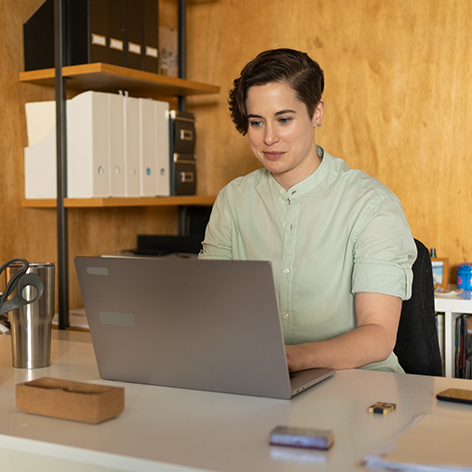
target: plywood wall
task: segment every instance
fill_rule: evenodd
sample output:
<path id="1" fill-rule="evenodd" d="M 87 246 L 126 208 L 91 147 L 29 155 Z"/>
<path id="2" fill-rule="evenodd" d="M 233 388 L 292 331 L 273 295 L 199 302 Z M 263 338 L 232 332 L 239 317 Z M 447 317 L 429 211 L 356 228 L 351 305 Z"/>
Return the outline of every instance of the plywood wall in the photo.
<path id="1" fill-rule="evenodd" d="M 472 260 L 472 152 L 470 144 L 472 120 L 471 56 L 472 42 L 472 3 L 468 0 L 417 0 L 413 2 L 409 0 L 221 0 L 207 1 L 189 0 L 189 75 L 196 79 L 222 84 L 222 94 L 216 99 L 208 98 L 195 100 L 195 110 L 204 129 L 199 151 L 204 156 L 205 188 L 215 191 L 230 179 L 258 166 L 244 139 L 233 130 L 226 107 L 227 93 L 244 64 L 263 49 L 288 46 L 304 50 L 320 63 L 326 74 L 326 109 L 322 128 L 317 131 L 317 141 L 332 154 L 343 158 L 353 167 L 367 171 L 390 187 L 401 199 L 414 235 L 429 247 L 436 247 L 438 256 L 450 258 L 450 277 L 455 280 L 457 264 Z"/>
<path id="2" fill-rule="evenodd" d="M 305 0 L 188 0 L 187 34 L 188 46 L 187 75 L 189 79 L 221 85 L 222 94 L 189 99 L 189 109 L 197 114 L 198 130 L 197 146 L 200 194 L 213 194 L 234 177 L 245 174 L 258 166 L 244 138 L 233 129 L 227 110 L 227 93 L 244 64 L 263 49 L 286 46 L 305 50 L 320 63 L 326 74 L 326 109 L 323 127 L 317 131 L 317 142 L 334 155 L 344 158 L 352 167 L 361 168 L 387 184 L 401 199 L 414 235 L 430 247 L 436 247 L 438 256 L 449 257 L 452 277 L 458 264 L 472 260 L 471 173 L 469 138 L 472 116 L 471 78 L 472 4 L 469 0 Z M 56 260 L 55 211 L 24 209 L 19 205 L 23 196 L 23 148 L 27 145 L 24 105 L 27 101 L 53 99 L 55 93 L 48 88 L 18 83 L 18 73 L 23 70 L 22 23 L 43 0 L 0 0 L 0 46 L 2 54 L 0 75 L 0 262 L 19 256 L 35 260 Z M 80 306 L 81 299 L 73 268 L 73 257 L 78 254 L 93 255 L 134 246 L 137 233 L 175 234 L 177 230 L 176 209 L 143 209 L 70 210 L 69 215 L 71 282 L 71 306 Z"/>

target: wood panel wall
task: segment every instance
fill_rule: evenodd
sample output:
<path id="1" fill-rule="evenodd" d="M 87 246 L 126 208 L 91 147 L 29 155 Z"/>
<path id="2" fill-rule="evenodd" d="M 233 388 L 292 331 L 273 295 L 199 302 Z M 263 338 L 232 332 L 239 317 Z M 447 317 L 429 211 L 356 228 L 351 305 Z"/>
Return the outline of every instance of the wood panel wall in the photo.
<path id="1" fill-rule="evenodd" d="M 389 186 L 401 199 L 414 235 L 429 247 L 436 247 L 438 256 L 449 257 L 452 279 L 459 263 L 472 260 L 471 173 L 468 141 L 472 106 L 470 86 L 472 30 L 472 2 L 466 0 L 329 0 L 188 0 L 187 33 L 188 45 L 187 78 L 222 85 L 221 95 L 191 98 L 188 109 L 197 115 L 198 194 L 214 194 L 229 181 L 258 167 L 246 141 L 233 128 L 227 111 L 227 93 L 244 64 L 263 49 L 286 46 L 304 50 L 320 63 L 326 74 L 326 110 L 322 128 L 317 131 L 317 141 L 332 154 L 343 158 L 353 167 L 363 169 Z M 23 174 L 23 149 L 27 144 L 24 104 L 29 101 L 54 99 L 54 91 L 46 87 L 18 83 L 18 73 L 23 70 L 22 24 L 43 0 L 0 0 L 0 139 L 0 264 L 15 256 L 33 260 L 56 261 L 55 210 L 23 209 L 20 204 L 24 193 Z M 71 307 L 80 306 L 81 298 L 73 267 L 73 256 L 112 252 L 135 245 L 137 233 L 175 234 L 177 230 L 177 209 L 142 209 L 69 210 Z"/>
<path id="2" fill-rule="evenodd" d="M 455 281 L 457 265 L 472 260 L 472 170 L 470 140 L 472 121 L 471 55 L 472 43 L 472 3 L 468 0 L 415 0 L 270 0 L 189 0 L 188 26 L 189 30 L 189 77 L 221 84 L 223 93 L 217 98 L 197 99 L 195 108 L 200 124 L 199 135 L 206 190 L 216 191 L 229 180 L 258 166 L 246 142 L 232 127 L 226 105 L 227 93 L 244 64 L 263 49 L 288 46 L 306 51 L 319 62 L 325 73 L 326 81 L 325 99 L 326 105 L 323 127 L 316 132 L 317 142 L 335 156 L 342 157 L 353 167 L 362 169 L 381 180 L 398 195 L 402 202 L 414 235 L 428 247 L 436 247 L 438 257 L 449 257 L 451 278 Z"/>

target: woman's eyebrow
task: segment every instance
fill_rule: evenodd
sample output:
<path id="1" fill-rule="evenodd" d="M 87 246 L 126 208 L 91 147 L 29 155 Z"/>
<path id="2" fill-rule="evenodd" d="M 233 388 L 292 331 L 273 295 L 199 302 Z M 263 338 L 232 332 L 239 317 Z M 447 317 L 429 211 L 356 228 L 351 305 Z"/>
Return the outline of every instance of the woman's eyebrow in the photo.
<path id="1" fill-rule="evenodd" d="M 284 110 L 279 111 L 275 113 L 274 112 L 274 116 L 277 116 L 289 113 L 295 113 L 297 112 L 295 110 L 287 109 Z M 248 118 L 258 118 L 262 119 L 263 117 L 259 115 L 255 114 L 248 114 Z"/>
<path id="2" fill-rule="evenodd" d="M 296 113 L 296 111 L 294 110 L 289 109 L 285 109 L 275 113 L 274 116 L 277 116 L 288 113 Z"/>
<path id="3" fill-rule="evenodd" d="M 262 119 L 262 116 L 254 114 L 248 114 L 248 116 L 246 117 L 251 118 L 257 118 Z"/>

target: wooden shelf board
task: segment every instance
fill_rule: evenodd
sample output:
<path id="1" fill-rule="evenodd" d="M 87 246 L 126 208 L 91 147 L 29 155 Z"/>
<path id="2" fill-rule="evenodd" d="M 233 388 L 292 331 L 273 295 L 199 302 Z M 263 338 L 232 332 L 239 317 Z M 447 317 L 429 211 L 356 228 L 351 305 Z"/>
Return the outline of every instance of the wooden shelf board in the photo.
<path id="1" fill-rule="evenodd" d="M 171 197 L 130 197 L 90 198 L 76 199 L 64 198 L 64 206 L 67 208 L 102 208 L 125 207 L 165 206 L 196 205 L 209 206 L 213 204 L 216 198 L 215 196 L 175 196 Z M 22 207 L 27 208 L 56 208 L 57 203 L 55 199 L 22 199 Z"/>
<path id="2" fill-rule="evenodd" d="M 165 96 L 184 96 L 219 93 L 221 87 L 188 80 L 170 77 L 133 69 L 102 63 L 94 63 L 63 67 L 63 76 L 67 78 L 67 87 L 78 91 L 91 90 L 111 92 L 122 90 L 138 94 L 159 94 Z M 20 72 L 20 82 L 51 86 L 55 86 L 55 68 L 39 70 Z"/>

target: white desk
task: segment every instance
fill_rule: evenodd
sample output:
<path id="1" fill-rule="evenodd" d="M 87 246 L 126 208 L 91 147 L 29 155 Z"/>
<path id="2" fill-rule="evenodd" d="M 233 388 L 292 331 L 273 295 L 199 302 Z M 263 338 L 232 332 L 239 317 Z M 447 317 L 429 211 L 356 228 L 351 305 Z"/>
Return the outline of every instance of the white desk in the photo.
<path id="1" fill-rule="evenodd" d="M 472 291 L 464 291 L 460 294 L 455 296 L 437 295 L 435 293 L 435 308 L 436 312 L 444 312 L 444 342 L 444 353 L 445 375 L 447 377 L 454 377 L 454 350 L 455 324 L 456 318 L 461 314 L 472 314 Z M 451 286 L 450 289 L 458 289 L 455 286 Z"/>
<path id="2" fill-rule="evenodd" d="M 31 470 L 32 462 L 36 471 L 103 471 L 105 466 L 113 470 L 175 472 L 187 472 L 199 470 L 229 472 L 297 472 L 315 469 L 340 472 L 359 471 L 356 465 L 372 448 L 384 443 L 400 432 L 419 414 L 433 413 L 472 419 L 472 406 L 438 402 L 434 395 L 448 386 L 472 389 L 472 381 L 355 370 L 337 372 L 333 377 L 288 401 L 132 384 L 107 382 L 100 379 L 87 333 L 76 333 L 83 342 L 53 340 L 52 365 L 44 369 L 28 370 L 11 368 L 10 336 L 0 336 L 0 448 L 0 462 L 3 471 Z M 14 384 L 44 376 L 105 384 L 125 386 L 125 410 L 119 417 L 97 425 L 93 425 L 26 414 L 15 408 Z M 335 443 L 329 452 L 270 447 L 268 443 L 269 431 L 278 424 L 334 429 Z M 370 414 L 366 408 L 376 401 L 396 402 L 397 410 L 386 416 Z M 55 333 L 55 337 L 75 338 L 74 333 Z"/>

